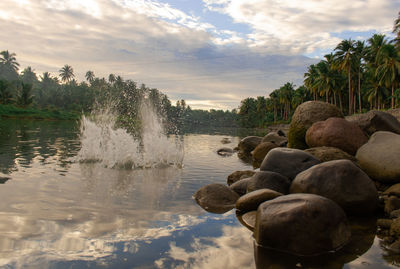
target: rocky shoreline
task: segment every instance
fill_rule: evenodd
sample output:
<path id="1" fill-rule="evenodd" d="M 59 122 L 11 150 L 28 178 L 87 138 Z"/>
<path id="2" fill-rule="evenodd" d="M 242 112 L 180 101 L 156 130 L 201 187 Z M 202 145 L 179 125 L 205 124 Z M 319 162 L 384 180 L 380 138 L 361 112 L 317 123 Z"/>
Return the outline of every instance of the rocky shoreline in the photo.
<path id="1" fill-rule="evenodd" d="M 400 134 L 399 109 L 388 112 L 374 111 L 345 118 L 337 107 L 323 102 L 309 101 L 299 106 L 296 110 L 288 130 L 275 130 L 262 137 L 250 136 L 241 140 L 237 148 L 239 157 L 252 160 L 254 167 L 259 169 L 233 172 L 227 179 L 227 184 L 211 184 L 203 187 L 194 194 L 195 201 L 207 211 L 214 213 L 223 213 L 235 208 L 239 219 L 245 226 L 252 230 L 257 248 L 267 248 L 273 251 L 306 257 L 338 252 L 352 245 L 359 231 L 353 228 L 354 220 L 377 225 L 372 227 L 382 241 L 382 245 L 388 250 L 396 254 L 400 254 Z M 233 153 L 226 149 L 222 152 Z"/>

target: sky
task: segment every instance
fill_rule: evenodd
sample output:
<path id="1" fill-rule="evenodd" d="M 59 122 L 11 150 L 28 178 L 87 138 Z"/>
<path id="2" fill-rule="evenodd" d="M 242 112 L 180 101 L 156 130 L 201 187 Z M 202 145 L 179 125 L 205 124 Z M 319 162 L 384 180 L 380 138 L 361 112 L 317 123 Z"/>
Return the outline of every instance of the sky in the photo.
<path id="1" fill-rule="evenodd" d="M 22 69 L 30 65 L 39 75 L 47 71 L 57 76 L 61 67 L 67 64 L 72 65 L 77 81 L 82 81 L 86 72 L 91 69 L 97 77 L 107 77 L 112 73 L 159 90 L 168 95 L 172 102 L 183 98 L 192 108 L 205 109 L 233 109 L 239 106 L 242 99 L 249 97 L 264 96 L 288 82 L 293 82 L 297 87 L 303 84 L 303 76 L 308 66 L 332 51 L 341 40 L 348 38 L 366 40 L 375 33 L 385 33 L 390 37 L 394 22 L 400 10 L 400 0 L 195 0 L 0 0 L 0 51 L 5 50 L 15 53 Z"/>

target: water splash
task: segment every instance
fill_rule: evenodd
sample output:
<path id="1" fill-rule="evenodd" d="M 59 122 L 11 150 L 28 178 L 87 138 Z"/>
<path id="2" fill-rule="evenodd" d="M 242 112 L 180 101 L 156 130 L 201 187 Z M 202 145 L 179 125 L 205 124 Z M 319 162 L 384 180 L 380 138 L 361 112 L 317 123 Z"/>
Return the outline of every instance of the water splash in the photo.
<path id="1" fill-rule="evenodd" d="M 169 166 L 181 167 L 184 155 L 183 144 L 177 136 L 167 136 L 161 119 L 157 114 L 152 104 L 146 99 L 142 99 L 140 107 L 139 114 L 141 125 L 138 137 L 134 137 L 123 128 L 116 127 L 116 122 L 117 116 L 109 109 L 94 113 L 90 117 L 83 116 L 81 122 L 81 148 L 77 157 L 79 162 L 101 162 L 105 167 L 130 169 Z"/>

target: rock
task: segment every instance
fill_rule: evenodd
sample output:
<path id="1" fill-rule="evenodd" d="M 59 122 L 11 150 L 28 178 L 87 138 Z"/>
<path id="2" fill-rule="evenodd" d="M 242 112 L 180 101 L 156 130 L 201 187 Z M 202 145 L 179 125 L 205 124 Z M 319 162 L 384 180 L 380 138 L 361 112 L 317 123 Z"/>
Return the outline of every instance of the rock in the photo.
<path id="1" fill-rule="evenodd" d="M 0 184 L 3 184 L 7 182 L 7 181 L 11 179 L 10 177 L 0 177 Z"/>
<path id="2" fill-rule="evenodd" d="M 263 161 L 268 152 L 274 148 L 278 147 L 277 145 L 271 142 L 262 142 L 251 152 L 253 159 L 253 161 L 259 164 Z"/>
<path id="3" fill-rule="evenodd" d="M 318 147 L 322 146 L 335 147 L 340 149 L 354 156 L 359 147 L 360 147 L 368 141 L 368 138 L 364 135 L 363 131 L 359 128 L 357 124 L 349 122 L 342 118 L 328 118 L 327 120 L 314 123 L 306 132 L 306 142 L 308 146 L 313 147 Z"/>
<path id="4" fill-rule="evenodd" d="M 230 185 L 240 180 L 241 179 L 251 177 L 257 172 L 250 170 L 246 170 L 244 171 L 236 171 L 231 174 L 227 177 L 227 184 Z"/>
<path id="5" fill-rule="evenodd" d="M 217 150 L 217 154 L 221 156 L 231 156 L 234 152 L 234 150 L 230 148 L 225 147 Z"/>
<path id="6" fill-rule="evenodd" d="M 400 237 L 400 218 L 395 218 L 397 219 L 394 219 L 391 225 L 390 230 L 390 236 L 391 236 L 397 239 L 398 238 Z"/>
<path id="7" fill-rule="evenodd" d="M 221 141 L 222 144 L 227 144 L 231 143 L 231 140 L 228 138 L 223 138 Z"/>
<path id="8" fill-rule="evenodd" d="M 395 196 L 390 196 L 392 197 L 388 197 L 385 201 L 384 208 L 384 210 L 387 215 L 390 215 L 392 211 L 394 211 L 400 209 L 400 198 L 399 198 Z"/>
<path id="9" fill-rule="evenodd" d="M 239 220 L 242 224 L 251 230 L 254 231 L 255 224 L 256 220 L 257 211 L 251 211 L 239 216 Z"/>
<path id="10" fill-rule="evenodd" d="M 287 138 L 282 131 L 279 130 L 278 132 L 271 132 L 266 135 L 263 137 L 261 142 L 270 142 L 275 144 L 278 146 L 283 147 L 287 146 L 288 139 Z"/>
<path id="11" fill-rule="evenodd" d="M 396 184 L 395 184 L 391 186 L 383 192 L 384 195 L 388 195 L 391 196 L 389 195 L 400 197 L 400 183 Z"/>
<path id="12" fill-rule="evenodd" d="M 238 146 L 239 150 L 240 151 L 246 154 L 250 154 L 250 152 L 254 150 L 257 146 L 257 145 L 261 143 L 262 137 L 254 136 L 249 136 L 244 138 L 240 141 Z"/>
<path id="13" fill-rule="evenodd" d="M 276 172 L 285 176 L 291 180 L 293 180 L 297 174 L 321 162 L 314 157 L 314 156 L 301 150 L 288 148 L 274 148 L 267 154 L 262 163 L 260 167 L 260 171 L 269 171 Z"/>
<path id="14" fill-rule="evenodd" d="M 400 254 L 400 240 L 397 240 L 388 247 L 387 246 L 387 250 L 388 250 L 393 253 L 398 254 Z"/>
<path id="15" fill-rule="evenodd" d="M 332 200 L 342 207 L 348 214 L 355 215 L 370 215 L 376 211 L 378 204 L 378 194 L 374 183 L 363 171 L 352 162 L 348 160 L 334 160 L 313 166 L 297 175 L 290 188 L 290 193 L 310 193 L 323 196 Z"/>
<path id="16" fill-rule="evenodd" d="M 356 156 L 360 166 L 371 178 L 386 183 L 396 183 L 400 182 L 400 160 L 399 156 L 400 148 L 400 135 L 389 132 L 382 131 L 378 131 L 371 136 L 368 142 L 358 149 Z"/>
<path id="17" fill-rule="evenodd" d="M 263 203 L 258 207 L 254 235 L 256 242 L 260 245 L 278 250 L 295 254 L 308 256 L 320 254 L 336 250 L 344 245 L 349 241 L 351 233 L 344 211 L 333 201 L 321 196 L 310 194 L 292 194 L 281 196 L 269 201 Z"/>
<path id="18" fill-rule="evenodd" d="M 400 134 L 400 122 L 392 115 L 386 112 L 380 111 L 369 111 L 367 113 L 347 118 L 350 121 L 355 123 L 369 136 L 378 131 L 387 131 L 395 133 Z"/>
<path id="19" fill-rule="evenodd" d="M 336 117 L 343 118 L 342 112 L 335 106 L 324 102 L 316 101 L 308 101 L 298 106 L 295 111 L 290 125 L 288 136 L 288 146 L 292 148 L 302 149 L 306 149 L 308 147 L 305 140 L 306 130 L 313 125 L 312 124 L 319 121 L 323 121 L 331 117 Z"/>
<path id="20" fill-rule="evenodd" d="M 304 150 L 305 152 L 309 153 L 322 162 L 332 161 L 333 160 L 346 159 L 351 161 L 355 163 L 357 163 L 357 159 L 353 156 L 345 152 L 340 149 L 333 147 L 328 147 L 322 146 L 324 147 L 315 147 Z"/>
<path id="21" fill-rule="evenodd" d="M 394 210 L 390 212 L 390 218 L 392 219 L 399 218 L 400 216 L 400 209 L 396 209 L 398 210 Z"/>
<path id="22" fill-rule="evenodd" d="M 284 194 L 268 189 L 259 189 L 246 194 L 239 198 L 236 203 L 236 209 L 245 212 L 257 210 L 258 206 L 262 203 L 266 201 L 270 200 L 283 195 Z"/>
<path id="23" fill-rule="evenodd" d="M 202 187 L 194 194 L 194 198 L 199 205 L 208 212 L 220 214 L 220 213 L 224 213 L 234 208 L 236 202 L 239 197 L 240 196 L 228 187 L 224 185 L 213 183 L 215 184 L 210 184 Z"/>
<path id="24" fill-rule="evenodd" d="M 377 226 L 382 229 L 390 229 L 391 225 L 393 221 L 394 220 L 388 219 L 378 219 L 377 222 Z"/>
<path id="25" fill-rule="evenodd" d="M 236 182 L 231 185 L 230 184 L 230 188 L 234 191 L 239 195 L 241 196 L 245 194 L 246 194 L 247 190 L 247 185 L 251 178 L 245 178 Z"/>
<path id="26" fill-rule="evenodd" d="M 261 171 L 259 172 L 258 172 L 253 175 L 248 183 L 247 187 L 247 191 L 248 193 L 256 190 L 263 189 L 270 189 L 276 191 L 280 193 L 287 194 L 289 189 L 290 183 L 289 179 L 282 175 L 274 172 L 268 171 Z"/>

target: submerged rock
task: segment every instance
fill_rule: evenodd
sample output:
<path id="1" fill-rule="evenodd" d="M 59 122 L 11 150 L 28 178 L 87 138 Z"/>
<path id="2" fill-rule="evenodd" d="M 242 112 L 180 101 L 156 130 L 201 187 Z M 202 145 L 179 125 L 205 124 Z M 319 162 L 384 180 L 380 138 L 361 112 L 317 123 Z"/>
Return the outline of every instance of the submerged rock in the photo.
<path id="1" fill-rule="evenodd" d="M 263 189 L 270 189 L 280 193 L 287 194 L 289 189 L 290 183 L 289 179 L 282 175 L 281 174 L 269 171 L 261 171 L 256 173 L 251 177 L 251 178 L 247 185 L 247 192 L 249 193 L 256 190 Z"/>
<path id="2" fill-rule="evenodd" d="M 349 215 L 369 215 L 375 212 L 378 206 L 378 194 L 374 183 L 363 171 L 352 162 L 348 160 L 335 160 L 316 165 L 298 174 L 292 183 L 290 190 L 291 193 L 310 193 L 320 195 L 328 198 L 332 200 L 342 207 Z"/>
<path id="3" fill-rule="evenodd" d="M 227 156 L 232 156 L 232 155 L 234 152 L 234 150 L 230 148 L 224 147 L 225 148 L 218 149 L 217 152 L 218 155 L 226 157 Z"/>
<path id="4" fill-rule="evenodd" d="M 294 179 L 297 174 L 315 165 L 320 163 L 320 161 L 310 154 L 301 150 L 288 148 L 275 148 L 270 150 L 264 159 L 260 167 L 260 171 L 270 171 L 278 173 L 292 180 Z"/>
<path id="5" fill-rule="evenodd" d="M 305 256 L 320 254 L 335 250 L 343 246 L 349 241 L 351 233 L 345 213 L 336 203 L 329 199 L 324 197 L 312 194 L 292 194 L 281 196 L 269 201 L 263 203 L 258 207 L 254 232 L 254 236 L 258 244 L 263 246 L 272 248 L 277 250 Z"/>
<path id="6" fill-rule="evenodd" d="M 234 208 L 236 202 L 239 197 L 239 195 L 228 187 L 224 185 L 213 183 L 215 184 L 210 184 L 202 187 L 194 194 L 194 198 L 199 205 L 208 212 L 215 213 L 219 214 L 224 213 Z"/>
<path id="7" fill-rule="evenodd" d="M 227 144 L 231 143 L 231 140 L 228 138 L 223 138 L 221 141 L 222 144 Z"/>
<path id="8" fill-rule="evenodd" d="M 306 149 L 308 147 L 305 140 L 305 136 L 308 129 L 314 123 L 319 121 L 323 121 L 331 117 L 336 117 L 343 118 L 342 112 L 334 105 L 319 101 L 308 101 L 298 106 L 295 111 L 290 125 L 288 136 L 288 146 L 292 148 L 302 149 Z"/>

